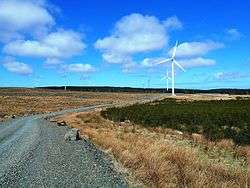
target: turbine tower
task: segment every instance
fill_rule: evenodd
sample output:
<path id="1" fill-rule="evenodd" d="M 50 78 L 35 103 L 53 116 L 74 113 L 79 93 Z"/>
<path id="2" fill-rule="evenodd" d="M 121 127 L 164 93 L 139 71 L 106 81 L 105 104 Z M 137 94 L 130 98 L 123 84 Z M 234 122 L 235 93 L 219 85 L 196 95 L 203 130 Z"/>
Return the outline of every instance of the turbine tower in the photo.
<path id="1" fill-rule="evenodd" d="M 164 64 L 170 62 L 171 62 L 172 72 L 172 96 L 175 96 L 175 89 L 174 91 L 175 87 L 175 65 L 177 65 L 181 70 L 185 72 L 184 68 L 176 61 L 176 53 L 178 45 L 178 41 L 176 41 L 176 43 L 173 49 L 173 52 L 171 57 L 162 61 L 157 63 L 158 64 Z"/>
<path id="2" fill-rule="evenodd" d="M 67 73 L 66 73 L 63 75 L 62 76 L 65 80 L 64 90 L 66 91 L 67 89 L 67 85 L 69 85 L 69 79 Z"/>
<path id="3" fill-rule="evenodd" d="M 150 87 L 150 83 L 151 79 L 149 77 L 147 81 L 148 87 L 149 89 Z"/>
<path id="4" fill-rule="evenodd" d="M 170 76 L 169 78 L 169 73 L 170 72 L 166 71 L 166 75 L 163 76 L 161 80 L 166 80 L 167 84 L 167 91 L 169 91 L 169 80 L 171 80 Z"/>

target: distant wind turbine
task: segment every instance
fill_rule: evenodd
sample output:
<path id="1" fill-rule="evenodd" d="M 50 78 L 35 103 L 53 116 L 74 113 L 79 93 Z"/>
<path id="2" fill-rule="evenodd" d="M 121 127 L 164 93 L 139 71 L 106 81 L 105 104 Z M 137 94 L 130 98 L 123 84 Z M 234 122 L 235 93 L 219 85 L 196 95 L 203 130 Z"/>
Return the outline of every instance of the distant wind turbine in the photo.
<path id="1" fill-rule="evenodd" d="M 173 52 L 171 57 L 167 59 L 161 61 L 156 64 L 164 64 L 170 62 L 171 62 L 172 70 L 172 96 L 175 96 L 175 89 L 174 91 L 175 87 L 175 71 L 174 69 L 176 64 L 181 70 L 183 70 L 185 72 L 184 68 L 176 61 L 176 53 L 178 46 L 178 42 L 177 40 L 174 49 L 173 47 Z"/>
<path id="2" fill-rule="evenodd" d="M 148 88 L 150 88 L 150 83 L 151 79 L 149 77 L 148 79 Z"/>
<path id="3" fill-rule="evenodd" d="M 69 79 L 67 73 L 66 73 L 62 76 L 65 80 L 64 90 L 66 91 L 67 89 L 67 85 L 69 85 Z"/>
<path id="4" fill-rule="evenodd" d="M 163 76 L 161 80 L 166 80 L 167 84 L 167 92 L 169 89 L 169 80 L 171 80 L 170 76 L 169 78 L 169 73 L 170 72 L 166 71 L 166 75 Z"/>
<path id="5" fill-rule="evenodd" d="M 142 82 L 142 86 L 144 90 L 145 88 L 145 82 Z"/>

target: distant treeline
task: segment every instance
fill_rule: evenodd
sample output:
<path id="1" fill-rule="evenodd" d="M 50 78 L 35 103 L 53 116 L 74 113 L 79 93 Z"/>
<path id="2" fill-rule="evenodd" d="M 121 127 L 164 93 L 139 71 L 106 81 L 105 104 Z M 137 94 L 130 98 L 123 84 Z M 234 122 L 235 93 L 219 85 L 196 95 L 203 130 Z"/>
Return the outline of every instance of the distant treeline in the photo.
<path id="1" fill-rule="evenodd" d="M 99 86 L 66 86 L 67 90 L 72 91 L 82 91 L 101 92 L 135 92 L 154 93 L 171 93 L 171 89 L 168 90 L 168 91 L 164 88 L 141 88 L 123 87 L 119 87 Z M 246 94 L 250 94 L 250 89 L 212 89 L 208 90 L 192 89 L 175 89 L 175 92 L 178 93 L 190 94 L 203 93 L 209 93 L 214 94 L 212 93 L 229 94 L 236 94 L 241 95 Z M 37 88 L 44 89 L 63 90 L 66 88 L 62 86 L 60 87 L 54 86 L 50 86 L 48 87 L 39 87 Z"/>

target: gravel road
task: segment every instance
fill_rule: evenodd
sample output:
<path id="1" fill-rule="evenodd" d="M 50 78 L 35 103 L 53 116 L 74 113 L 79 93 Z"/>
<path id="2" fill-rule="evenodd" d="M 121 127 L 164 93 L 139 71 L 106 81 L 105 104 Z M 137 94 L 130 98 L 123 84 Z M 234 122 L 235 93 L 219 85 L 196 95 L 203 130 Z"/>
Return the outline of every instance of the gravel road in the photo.
<path id="1" fill-rule="evenodd" d="M 64 141 L 64 136 L 69 128 L 67 127 L 59 127 L 45 120 L 44 118 L 63 114 L 67 112 L 84 111 L 96 107 L 92 106 L 93 107 L 85 107 L 75 110 L 67 110 L 59 112 L 41 115 L 36 115 L 9 120 L 0 124 L 0 187 L 128 187 L 127 183 L 123 176 L 115 170 L 110 159 L 106 154 L 99 150 L 92 144 L 86 140 L 74 141 L 68 142 Z"/>

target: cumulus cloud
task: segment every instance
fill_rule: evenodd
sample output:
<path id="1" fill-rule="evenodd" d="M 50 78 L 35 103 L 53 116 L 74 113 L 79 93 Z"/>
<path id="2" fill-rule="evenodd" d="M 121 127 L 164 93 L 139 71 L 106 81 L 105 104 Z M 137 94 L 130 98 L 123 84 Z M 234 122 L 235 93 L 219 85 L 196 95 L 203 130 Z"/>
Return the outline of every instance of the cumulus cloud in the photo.
<path id="1" fill-rule="evenodd" d="M 125 73 L 131 73 L 135 72 L 135 71 L 138 67 L 136 63 L 132 62 L 124 64 L 123 63 L 122 72 Z"/>
<path id="2" fill-rule="evenodd" d="M 167 18 L 163 23 L 166 28 L 173 29 L 181 29 L 183 26 L 181 22 L 176 16 L 172 16 L 172 17 Z"/>
<path id="3" fill-rule="evenodd" d="M 78 55 L 86 48 L 86 44 L 83 41 L 82 34 L 71 30 L 58 29 L 54 27 L 56 24 L 50 10 L 55 10 L 54 5 L 49 4 L 47 0 L 25 0 L 21 1 L 17 0 L 0 0 L 0 42 L 4 42 L 3 51 L 6 55 L 26 57 L 36 58 L 40 58 L 44 59 L 46 68 L 55 68 L 60 71 L 61 70 L 74 73 L 82 73 L 93 72 L 94 68 L 89 64 L 64 64 L 65 59 Z M 3 65 L 7 70 L 21 74 L 32 74 L 32 69 L 26 64 L 12 60 L 4 63 Z M 32 15 L 28 13 L 32 11 Z"/>
<path id="4" fill-rule="evenodd" d="M 19 56 L 38 57 L 49 58 L 47 59 L 56 58 L 58 59 L 63 58 L 68 58 L 78 54 L 84 49 L 86 45 L 83 42 L 79 33 L 73 31 L 69 31 L 62 30 L 52 33 L 51 33 L 40 40 L 19 40 L 11 42 L 6 45 L 5 45 L 3 50 L 6 54 Z"/>
<path id="5" fill-rule="evenodd" d="M 22 36 L 17 32 L 32 34 L 36 35 L 40 35 L 47 32 L 48 28 L 55 24 L 55 22 L 52 16 L 46 8 L 44 3 L 40 3 L 43 1 L 35 1 L 27 0 L 23 1 L 15 0 L 2 0 L 0 3 L 0 28 L 1 32 L 0 37 L 0 41 L 6 42 L 14 38 L 19 38 Z M 32 15 L 28 13 L 32 10 Z"/>
<path id="6" fill-rule="evenodd" d="M 115 64 L 124 63 L 122 64 L 127 64 L 132 62 L 132 60 L 131 56 L 123 54 L 108 52 L 106 52 L 102 54 L 102 57 L 106 62 Z"/>
<path id="7" fill-rule="evenodd" d="M 75 64 L 68 64 L 62 65 L 62 68 L 64 72 L 79 73 L 90 73 L 95 71 L 94 67 L 90 64 L 83 64 L 77 63 Z"/>
<path id="8" fill-rule="evenodd" d="M 211 51 L 225 47 L 224 46 L 224 44 L 222 43 L 211 41 L 205 41 L 203 42 L 187 42 L 181 43 L 178 47 L 176 54 L 177 57 L 186 57 L 199 56 L 204 55 Z M 171 55 L 173 50 L 173 48 L 169 51 L 169 55 Z"/>
<path id="9" fill-rule="evenodd" d="M 180 44 L 177 49 L 176 54 L 177 60 L 183 67 L 187 68 L 200 67 L 207 66 L 211 66 L 216 64 L 216 61 L 213 59 L 209 59 L 202 56 L 205 55 L 210 52 L 224 47 L 224 44 L 222 43 L 212 41 L 208 40 L 210 41 L 196 42 L 185 42 Z M 148 68 L 156 66 L 157 62 L 159 62 L 167 58 L 145 58 L 141 63 L 142 66 Z M 171 48 L 168 53 L 169 56 L 171 56 L 173 51 L 173 48 Z"/>
<path id="10" fill-rule="evenodd" d="M 211 66 L 216 64 L 216 61 L 212 59 L 200 57 L 195 57 L 193 58 L 186 58 L 178 59 L 178 63 L 182 65 L 185 68 L 191 68 L 198 67 Z M 152 68 L 157 66 L 157 63 L 162 61 L 166 58 L 160 57 L 158 58 L 146 58 L 140 63 L 141 67 L 146 68 Z M 170 63 L 169 64 L 170 66 Z"/>
<path id="11" fill-rule="evenodd" d="M 233 40 L 237 40 L 241 38 L 242 36 L 242 34 L 238 31 L 239 30 L 235 28 L 229 28 L 231 29 L 227 29 L 226 32 L 226 33 L 228 37 L 228 39 Z"/>
<path id="12" fill-rule="evenodd" d="M 145 52 L 162 49 L 166 45 L 168 41 L 168 37 L 167 30 L 172 27 L 177 27 L 181 24 L 176 22 L 179 20 L 176 18 L 172 18 L 164 22 L 153 16 L 150 16 L 138 14 L 130 14 L 120 19 L 116 24 L 111 35 L 106 37 L 102 39 L 97 40 L 94 47 L 102 51 L 102 56 L 105 61 L 109 63 L 130 63 L 131 56 L 137 53 Z"/>
<path id="13" fill-rule="evenodd" d="M 214 78 L 217 80 L 223 81 L 228 80 L 233 80 L 241 78 L 246 78 L 250 77 L 250 74 L 249 73 L 233 72 L 227 72 L 221 71 L 223 72 L 218 72 L 214 74 Z"/>
<path id="14" fill-rule="evenodd" d="M 216 61 L 215 60 L 201 57 L 196 57 L 198 58 L 182 59 L 178 60 L 178 61 L 183 67 L 188 68 L 198 67 L 211 66 L 216 64 Z"/>
<path id="15" fill-rule="evenodd" d="M 107 49 L 107 50 L 120 52 L 122 54 L 131 54 L 144 51 L 158 49 L 162 48 L 166 44 L 167 40 L 165 35 L 165 31 L 164 26 L 160 23 L 158 19 L 152 16 L 144 16 L 140 14 L 133 14 L 124 17 L 119 21 L 118 21 L 115 27 L 115 31 L 113 35 L 103 39 L 99 39 L 96 43 L 96 47 L 99 49 Z"/>
<path id="16" fill-rule="evenodd" d="M 59 59 L 53 58 L 49 58 L 45 61 L 45 65 L 49 65 L 48 66 L 52 65 L 52 66 L 61 64 L 64 62 Z"/>
<path id="17" fill-rule="evenodd" d="M 143 59 L 141 63 L 140 62 L 141 67 L 146 68 L 151 68 L 156 66 L 158 62 L 162 61 L 166 58 L 146 58 L 144 59 Z"/>
<path id="18" fill-rule="evenodd" d="M 31 67 L 27 64 L 20 62 L 16 61 L 13 59 L 8 59 L 3 62 L 3 67 L 10 72 L 15 73 L 22 75 L 27 75 L 32 74 L 33 71 Z"/>

